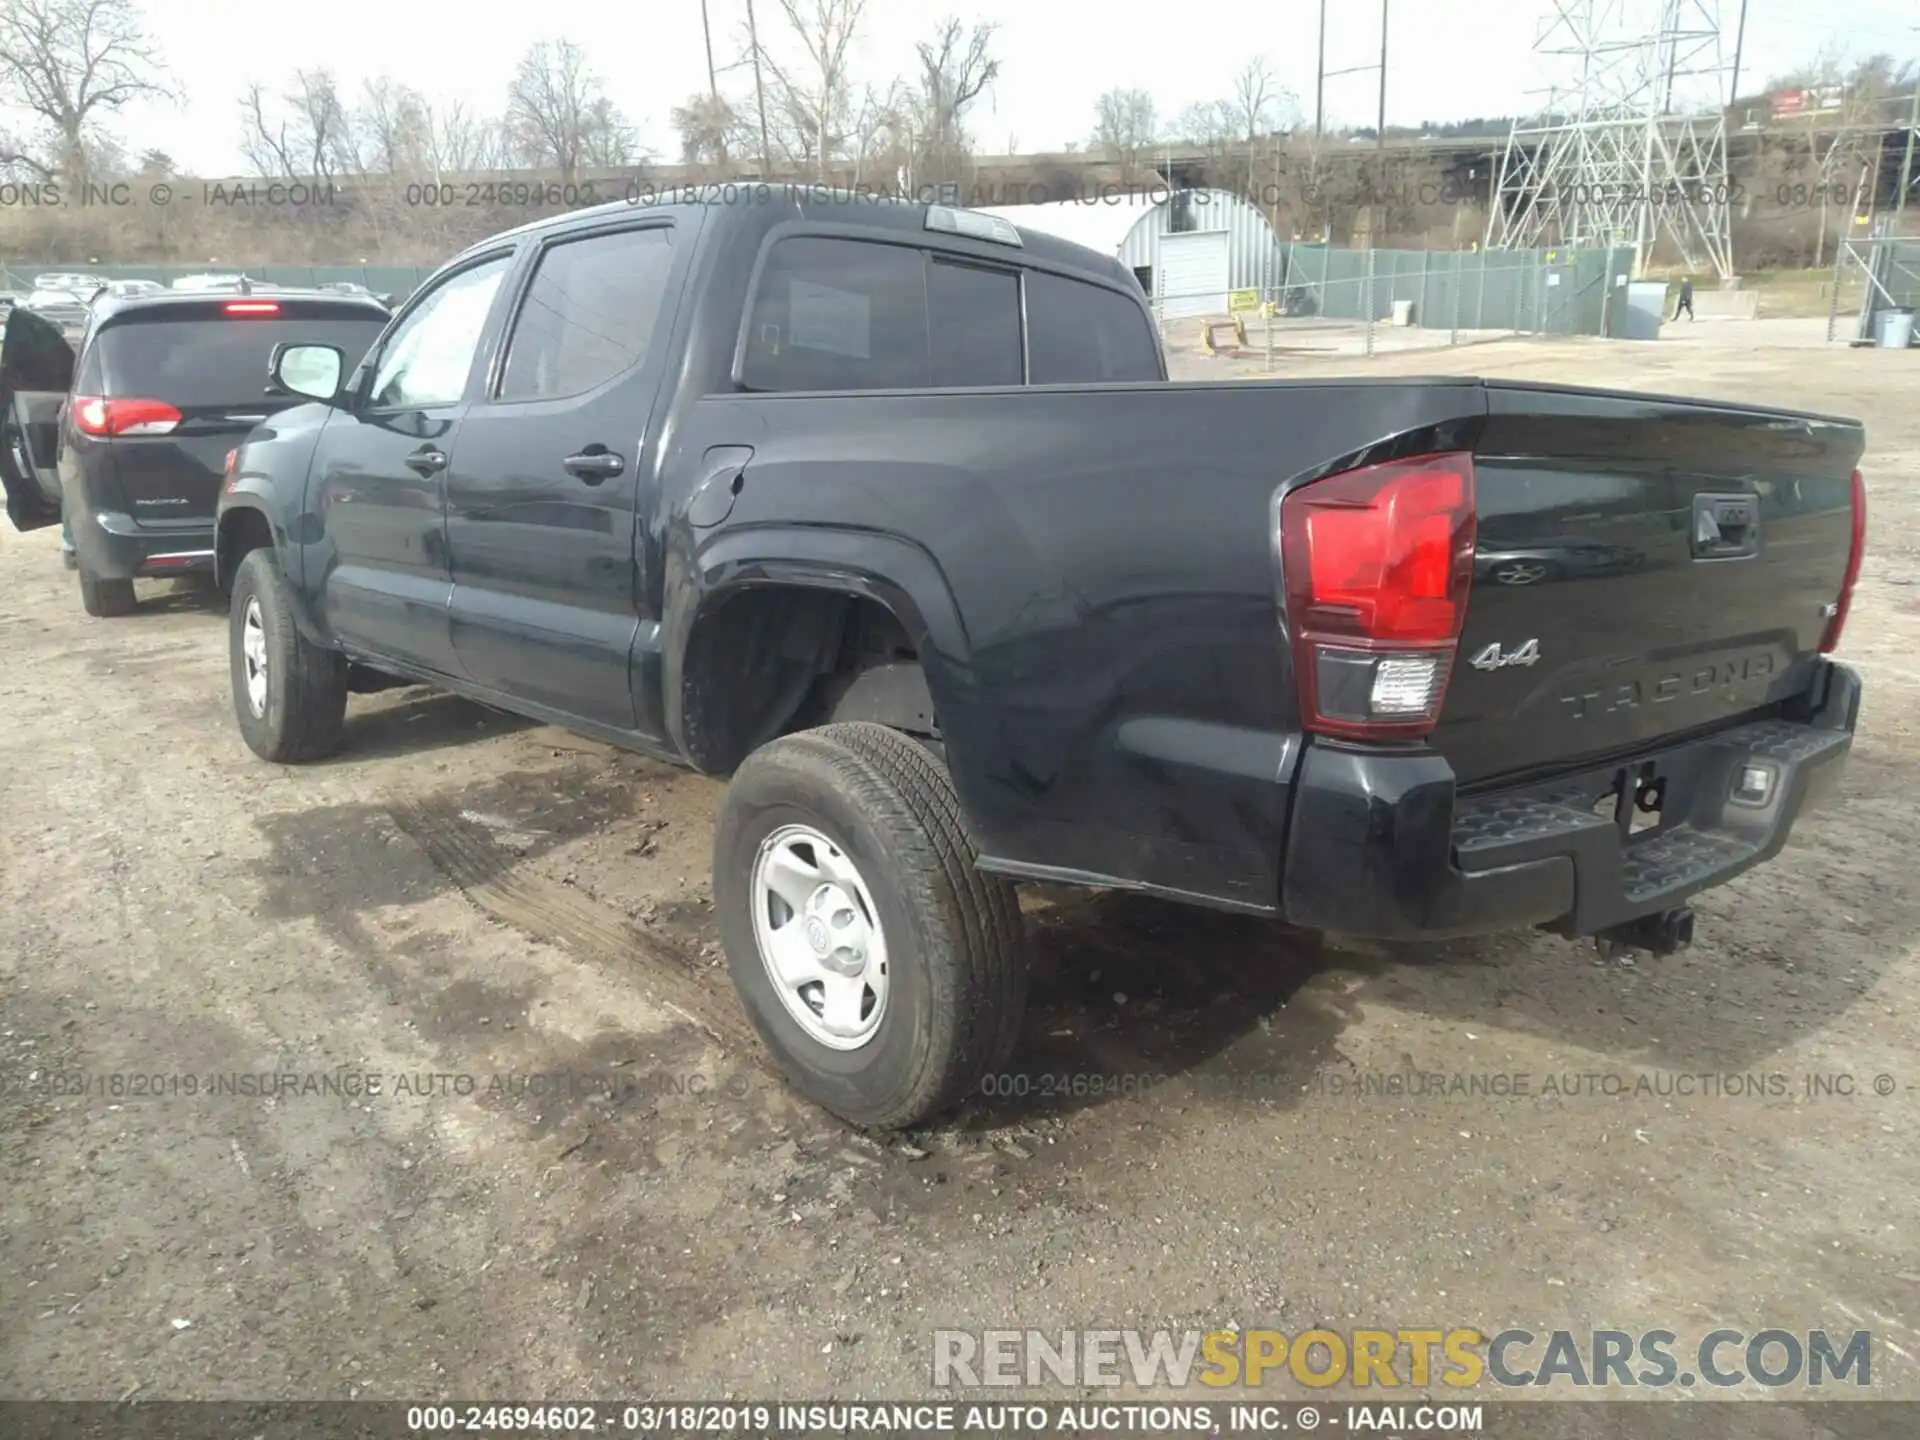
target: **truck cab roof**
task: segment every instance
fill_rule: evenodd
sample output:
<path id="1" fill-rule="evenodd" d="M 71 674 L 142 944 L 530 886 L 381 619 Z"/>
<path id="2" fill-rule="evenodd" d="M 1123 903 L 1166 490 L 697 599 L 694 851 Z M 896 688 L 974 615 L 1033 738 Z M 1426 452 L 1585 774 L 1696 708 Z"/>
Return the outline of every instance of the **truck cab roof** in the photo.
<path id="1" fill-rule="evenodd" d="M 927 243 L 929 239 L 1006 263 L 1027 264 L 1125 285 L 1136 283 L 1116 257 L 1033 230 L 1018 229 L 1019 243 L 1011 244 L 929 229 L 929 211 L 944 209 L 950 213 L 979 214 L 962 208 L 823 185 L 739 182 L 659 191 L 631 201 L 617 200 L 554 217 L 543 218 L 492 236 L 468 248 L 442 268 L 453 268 L 472 256 L 497 249 L 505 242 L 593 229 L 613 219 L 645 210 L 680 212 L 699 210 L 726 216 L 729 224 L 751 226 L 764 233 L 783 223 L 852 224 L 872 239 L 894 231 L 903 242 Z"/>

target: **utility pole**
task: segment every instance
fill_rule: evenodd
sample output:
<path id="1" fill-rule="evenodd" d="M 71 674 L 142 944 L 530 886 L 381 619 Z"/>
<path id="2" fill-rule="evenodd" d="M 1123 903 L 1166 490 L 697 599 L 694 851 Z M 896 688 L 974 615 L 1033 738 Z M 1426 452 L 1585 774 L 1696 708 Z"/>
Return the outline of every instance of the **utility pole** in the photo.
<path id="1" fill-rule="evenodd" d="M 1320 0 L 1316 91 L 1315 136 L 1316 140 L 1323 137 L 1326 23 L 1327 0 Z"/>
<path id="2" fill-rule="evenodd" d="M 1737 105 L 1739 98 L 1739 84 L 1744 38 L 1744 30 L 1747 11 L 1747 0 L 1741 0 L 1737 25 L 1735 46 L 1731 80 L 1731 93 L 1728 98 L 1729 105 Z"/>
<path id="3" fill-rule="evenodd" d="M 1901 235 L 1908 195 L 1913 186 L 1916 135 L 1920 133 L 1920 75 L 1911 82 L 1913 89 L 1901 175 L 1900 189 L 1891 234 L 1897 238 Z"/>
<path id="4" fill-rule="evenodd" d="M 701 0 L 702 22 L 710 86 L 710 97 L 717 100 L 717 74 L 714 62 L 708 0 Z"/>
<path id="5" fill-rule="evenodd" d="M 1389 0 L 1381 0 L 1381 41 L 1376 151 L 1384 153 L 1385 143 L 1386 87 L 1387 69 L 1388 12 Z"/>
<path id="6" fill-rule="evenodd" d="M 771 165 L 761 60 L 761 51 L 758 42 L 753 0 L 746 0 L 746 5 L 753 59 L 756 97 L 759 123 L 761 172 L 760 179 L 765 180 L 770 179 Z"/>

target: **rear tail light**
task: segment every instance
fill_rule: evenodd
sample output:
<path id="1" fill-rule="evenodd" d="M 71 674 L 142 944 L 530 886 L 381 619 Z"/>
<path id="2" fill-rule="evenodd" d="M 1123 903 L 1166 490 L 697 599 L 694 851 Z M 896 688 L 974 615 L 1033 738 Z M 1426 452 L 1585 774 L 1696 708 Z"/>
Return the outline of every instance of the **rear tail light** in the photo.
<path id="1" fill-rule="evenodd" d="M 1852 494 L 1851 499 L 1852 510 L 1850 552 L 1840 591 L 1820 646 L 1820 654 L 1830 654 L 1836 650 L 1841 640 L 1864 555 L 1866 532 L 1866 496 L 1862 473 L 1856 468 L 1851 477 Z"/>
<path id="2" fill-rule="evenodd" d="M 1384 463 L 1312 481 L 1285 494 L 1279 505 L 1279 545 L 1303 726 L 1312 733 L 1355 739 L 1417 738 L 1429 734 L 1438 720 L 1465 618 L 1475 543 L 1474 476 L 1471 455 L 1459 451 Z"/>
<path id="3" fill-rule="evenodd" d="M 223 306 L 224 313 L 236 316 L 269 316 L 278 314 L 280 308 L 277 302 L 252 300 L 227 301 Z"/>
<path id="4" fill-rule="evenodd" d="M 107 437 L 169 434 L 184 418 L 177 408 L 162 401 L 143 398 L 110 398 L 78 395 L 72 402 L 71 409 L 76 427 L 89 436 Z"/>

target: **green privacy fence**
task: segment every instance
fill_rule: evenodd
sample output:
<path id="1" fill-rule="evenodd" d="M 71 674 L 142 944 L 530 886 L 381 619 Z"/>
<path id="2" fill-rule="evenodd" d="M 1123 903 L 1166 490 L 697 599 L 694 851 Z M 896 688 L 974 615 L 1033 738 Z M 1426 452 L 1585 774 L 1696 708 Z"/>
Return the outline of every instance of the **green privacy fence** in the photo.
<path id="1" fill-rule="evenodd" d="M 1285 246 L 1284 282 L 1276 299 L 1280 315 L 1365 321 L 1389 319 L 1397 301 L 1411 305 L 1411 324 L 1430 329 L 1510 331 L 1541 334 L 1618 335 L 1624 331 L 1625 284 L 1634 263 L 1632 249 L 1447 251 L 1351 250 L 1296 243 Z"/>
<path id="2" fill-rule="evenodd" d="M 392 294 L 397 300 L 406 296 L 432 273 L 431 267 L 392 266 L 225 265 L 104 264 L 74 262 L 0 266 L 0 290 L 29 291 L 35 276 L 60 272 L 105 275 L 108 279 L 150 280 L 165 284 L 187 275 L 242 272 L 252 280 L 281 285 L 308 287 L 341 282 L 359 283 L 378 294 Z"/>

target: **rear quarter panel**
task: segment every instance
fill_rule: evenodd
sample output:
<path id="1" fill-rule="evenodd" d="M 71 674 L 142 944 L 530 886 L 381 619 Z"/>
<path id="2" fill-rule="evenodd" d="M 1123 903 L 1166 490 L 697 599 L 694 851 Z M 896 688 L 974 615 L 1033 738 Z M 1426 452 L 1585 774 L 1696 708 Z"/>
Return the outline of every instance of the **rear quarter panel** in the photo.
<path id="1" fill-rule="evenodd" d="M 1153 385 L 859 395 L 719 396 L 698 403 L 671 444 L 662 474 L 692 475 L 708 446 L 747 444 L 756 449 L 735 507 L 721 526 L 695 534 L 684 523 L 684 495 L 670 497 L 670 546 L 688 555 L 694 588 L 712 590 L 800 547 L 797 533 L 842 532 L 846 569 L 888 570 L 903 546 L 929 560 L 897 581 L 922 615 L 953 613 L 957 627 L 917 636 L 955 779 L 983 854 L 995 862 L 1116 877 L 1256 908 L 1273 906 L 1298 727 L 1271 534 L 1272 496 L 1284 483 L 1352 462 L 1467 441 L 1485 401 L 1472 383 Z"/>

